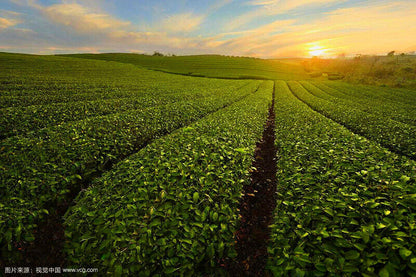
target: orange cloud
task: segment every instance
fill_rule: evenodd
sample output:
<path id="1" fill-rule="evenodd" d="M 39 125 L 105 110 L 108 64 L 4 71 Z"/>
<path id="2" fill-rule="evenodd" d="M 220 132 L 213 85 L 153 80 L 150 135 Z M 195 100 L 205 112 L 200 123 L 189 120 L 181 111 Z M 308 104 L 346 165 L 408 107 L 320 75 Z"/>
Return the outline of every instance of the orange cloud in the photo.
<path id="1" fill-rule="evenodd" d="M 330 43 L 334 52 L 343 52 L 368 54 L 373 53 L 382 53 L 391 50 L 397 50 L 404 51 L 405 48 L 416 43 L 416 3 L 412 1 L 403 1 L 389 4 L 375 5 L 369 5 L 364 7 L 360 7 L 341 9 L 328 13 L 327 16 L 310 24 L 295 27 L 294 29 L 298 31 L 305 32 L 305 37 L 314 40 L 332 39 Z M 309 29 L 315 32 L 306 32 Z"/>
<path id="2" fill-rule="evenodd" d="M 325 55 L 335 55 L 342 52 L 349 54 L 359 53 L 363 54 L 384 53 L 391 50 L 402 51 L 414 51 L 416 43 L 416 2 L 412 0 L 405 0 L 388 3 L 370 3 L 351 8 L 344 8 L 325 13 L 319 18 L 300 24 L 298 18 L 290 18 L 286 20 L 277 20 L 259 27 L 243 30 L 226 32 L 209 37 L 190 37 L 188 33 L 197 29 L 203 22 L 209 18 L 207 14 L 197 15 L 190 13 L 175 14 L 150 27 L 148 32 L 138 32 L 130 22 L 117 19 L 109 14 L 94 11 L 80 4 L 69 2 L 47 6 L 40 5 L 34 0 L 13 0 L 27 5 L 38 10 L 55 25 L 65 26 L 79 33 L 93 35 L 95 39 L 92 46 L 82 41 L 77 46 L 77 50 L 96 51 L 103 49 L 112 49 L 116 51 L 128 51 L 128 49 L 138 49 L 150 52 L 156 50 L 181 54 L 200 53 L 212 53 L 236 55 L 250 55 L 262 57 L 272 57 L 309 56 L 314 45 L 325 50 Z M 336 0 L 279 0 L 255 0 L 248 3 L 257 7 L 254 11 L 242 15 L 243 25 L 261 16 L 267 16 L 294 10 L 300 7 L 334 2 Z M 17 28 L 9 28 L 17 23 L 11 20 L 12 16 L 0 14 L 0 28 L 17 33 Z M 231 2 L 231 0 L 217 0 L 212 9 Z M 233 28 L 234 17 L 224 28 Z M 58 46 L 47 51 L 65 51 Z M 55 45 L 53 41 L 47 45 Z"/>
<path id="3" fill-rule="evenodd" d="M 108 30 L 126 27 L 130 25 L 130 22 L 119 20 L 114 18 L 107 14 L 102 14 L 89 12 L 85 7 L 80 5 L 76 3 L 70 4 L 57 4 L 47 7 L 38 6 L 45 15 L 52 21 L 72 28 L 77 31 L 84 33 L 89 33 L 95 31 L 99 31 Z"/>
<path id="4" fill-rule="evenodd" d="M 255 19 L 270 16 L 286 13 L 290 11 L 304 6 L 319 5 L 335 2 L 340 2 L 340 0 L 271 0 L 267 1 L 261 0 L 256 0 L 249 2 L 249 5 L 258 6 L 260 7 L 243 14 L 236 17 L 226 26 L 227 30 L 234 30 L 242 26 L 255 20 Z"/>
<path id="5" fill-rule="evenodd" d="M 21 14 L 16 12 L 4 10 L 0 10 L 0 30 L 3 29 L 9 28 L 19 24 L 23 22 L 20 18 L 20 16 Z"/>
<path id="6" fill-rule="evenodd" d="M 370 4 L 366 6 L 335 10 L 314 21 L 303 24 L 298 24 L 294 21 L 284 24 L 278 23 L 265 25 L 259 28 L 237 33 L 243 35 L 229 40 L 223 43 L 222 47 L 226 47 L 233 52 L 238 49 L 247 53 L 254 53 L 263 57 L 295 56 L 309 56 L 309 51 L 312 42 L 326 48 L 326 55 L 336 55 L 342 52 L 351 54 L 358 53 L 365 54 L 384 53 L 391 50 L 402 51 L 410 51 L 409 46 L 416 45 L 416 1 L 402 1 L 389 4 Z"/>
<path id="7" fill-rule="evenodd" d="M 20 22 L 14 21 L 16 20 L 11 20 L 4 18 L 0 17 L 0 29 L 3 29 L 11 27 L 19 23 Z"/>

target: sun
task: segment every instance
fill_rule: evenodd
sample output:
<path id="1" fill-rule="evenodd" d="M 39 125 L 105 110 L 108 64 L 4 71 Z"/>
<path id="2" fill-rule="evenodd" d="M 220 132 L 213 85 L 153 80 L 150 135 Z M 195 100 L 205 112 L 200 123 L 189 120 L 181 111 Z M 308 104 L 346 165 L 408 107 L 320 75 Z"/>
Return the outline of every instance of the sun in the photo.
<path id="1" fill-rule="evenodd" d="M 308 51 L 310 56 L 322 56 L 326 54 L 327 53 L 327 49 L 323 48 L 322 46 L 316 45 L 312 47 L 310 47 Z"/>

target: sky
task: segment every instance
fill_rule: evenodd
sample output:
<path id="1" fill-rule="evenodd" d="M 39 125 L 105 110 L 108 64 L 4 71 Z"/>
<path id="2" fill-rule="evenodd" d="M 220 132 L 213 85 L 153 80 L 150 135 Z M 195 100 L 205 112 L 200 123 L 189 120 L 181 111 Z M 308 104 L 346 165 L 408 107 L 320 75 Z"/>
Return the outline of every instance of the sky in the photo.
<path id="1" fill-rule="evenodd" d="M 166 54 L 186 55 L 199 54 L 216 54 L 268 58 L 321 56 L 332 57 L 342 54 L 350 55 L 363 54 L 384 54 L 393 50 L 399 53 L 416 51 L 416 0 L 390 1 L 386 0 L 215 0 L 0 0 L 0 51 L 40 54 L 77 53 L 128 52 L 151 54 L 156 51 Z"/>

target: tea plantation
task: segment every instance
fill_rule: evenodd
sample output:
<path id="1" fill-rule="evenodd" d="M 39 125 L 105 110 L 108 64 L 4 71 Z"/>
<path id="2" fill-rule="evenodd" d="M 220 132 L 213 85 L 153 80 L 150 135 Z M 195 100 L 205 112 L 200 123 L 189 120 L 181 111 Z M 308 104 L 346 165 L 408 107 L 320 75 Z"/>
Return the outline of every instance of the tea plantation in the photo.
<path id="1" fill-rule="evenodd" d="M 0 266 L 19 265 L 77 267 L 97 267 L 100 275 L 167 276 L 231 276 L 239 255 L 236 251 L 238 229 L 246 224 L 241 218 L 240 209 L 245 187 L 253 183 L 252 172 L 263 170 L 252 166 L 254 161 L 265 157 L 256 156 L 270 108 L 274 110 L 277 182 L 277 190 L 272 196 L 277 205 L 271 217 L 264 272 L 272 276 L 416 276 L 416 90 L 346 84 L 340 81 L 311 80 L 300 66 L 279 61 L 216 56 L 160 57 L 130 54 L 41 56 L 0 53 Z M 59 253 L 59 261 L 50 258 L 44 241 Z M 38 264 L 43 260 L 54 264 Z M 254 188 L 249 196 L 259 192 Z M 238 261 L 246 266 L 249 261 Z"/>

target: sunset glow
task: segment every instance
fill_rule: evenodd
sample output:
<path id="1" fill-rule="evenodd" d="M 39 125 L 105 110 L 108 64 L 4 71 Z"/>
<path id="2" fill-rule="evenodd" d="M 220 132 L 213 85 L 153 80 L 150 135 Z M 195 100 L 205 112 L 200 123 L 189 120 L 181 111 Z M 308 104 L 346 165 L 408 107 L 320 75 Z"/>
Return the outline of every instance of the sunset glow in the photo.
<path id="1" fill-rule="evenodd" d="M 322 0 L 221 0 L 207 1 L 197 0 L 171 1 L 155 0 L 121 1 L 41 0 L 5 0 L 0 2 L 0 48 L 5 51 L 44 54 L 83 52 L 87 49 L 91 49 L 95 52 L 121 52 L 152 53 L 156 51 L 180 55 L 187 54 L 216 54 L 250 56 L 263 58 L 284 57 L 303 57 L 320 56 L 329 57 L 342 53 L 349 55 L 362 54 L 385 54 L 393 50 L 397 52 L 412 53 L 416 50 L 416 0 L 348 1 Z M 330 45 L 317 43 L 331 41 Z"/>
<path id="2" fill-rule="evenodd" d="M 313 57 L 313 56 L 317 56 L 320 57 L 325 55 L 327 51 L 327 50 L 320 46 L 314 46 L 309 49 L 309 55 Z"/>

